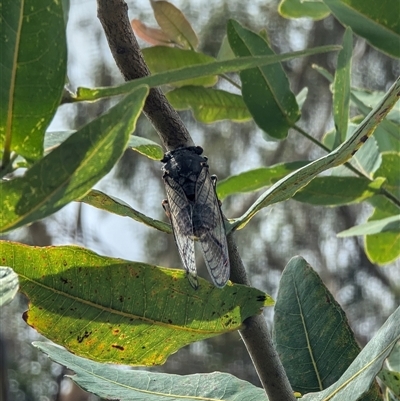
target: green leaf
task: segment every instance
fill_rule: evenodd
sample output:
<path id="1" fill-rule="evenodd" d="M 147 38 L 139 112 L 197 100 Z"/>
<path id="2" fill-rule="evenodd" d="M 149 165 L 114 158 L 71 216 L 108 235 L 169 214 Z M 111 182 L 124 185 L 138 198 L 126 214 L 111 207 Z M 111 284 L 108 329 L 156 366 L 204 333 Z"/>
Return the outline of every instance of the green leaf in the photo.
<path id="1" fill-rule="evenodd" d="M 373 132 L 376 127 L 385 117 L 389 111 L 395 104 L 400 93 L 400 77 L 389 90 L 384 98 L 363 121 L 355 131 L 353 135 L 337 148 L 327 155 L 322 157 L 291 173 L 277 182 L 261 195 L 249 209 L 231 225 L 232 230 L 241 228 L 261 209 L 276 202 L 282 201 L 290 198 L 299 190 L 310 182 L 315 177 L 322 172 L 331 168 L 336 167 L 348 161 L 359 149 Z"/>
<path id="2" fill-rule="evenodd" d="M 363 224 L 359 225 L 343 231 L 337 234 L 338 237 L 348 237 L 353 236 L 366 235 L 377 234 L 383 232 L 391 232 L 400 233 L 400 215 L 385 218 L 380 220 L 376 220 Z"/>
<path id="3" fill-rule="evenodd" d="M 368 177 L 372 177 L 372 175 L 379 167 L 382 161 L 382 156 L 376 138 L 377 131 L 383 124 L 385 120 L 383 120 L 381 124 L 375 129 L 374 133 L 356 153 L 349 162 L 354 167 Z M 360 115 L 351 119 L 348 128 L 346 139 L 351 137 L 363 119 Z M 332 130 L 325 135 L 323 139 L 324 145 L 331 149 L 334 148 L 335 134 L 335 130 Z M 350 170 L 342 166 L 341 166 L 332 171 L 332 174 L 337 175 L 352 176 Z"/>
<path id="4" fill-rule="evenodd" d="M 222 120 L 231 120 L 237 122 L 244 122 L 252 118 L 241 96 L 221 90 L 196 86 L 185 86 L 166 93 L 167 98 L 175 108 L 179 110 L 192 109 L 195 118 L 202 123 L 211 123 Z"/>
<path id="5" fill-rule="evenodd" d="M 210 64 L 216 60 L 212 57 L 202 53 L 198 53 L 192 50 L 187 50 L 162 46 L 155 46 L 142 49 L 142 52 L 146 62 L 152 74 L 162 73 L 188 67 L 188 66 Z M 218 79 L 216 75 L 210 75 L 208 76 L 204 76 L 194 79 L 179 80 L 175 82 L 165 82 L 165 84 L 170 83 L 176 86 L 194 85 L 203 86 L 212 86 L 216 84 Z"/>
<path id="6" fill-rule="evenodd" d="M 325 177 L 317 177 L 306 186 L 296 193 L 293 198 L 298 201 L 315 205 L 332 206 L 338 206 L 359 203 L 371 197 L 380 193 L 380 189 L 386 180 L 378 179 L 372 182 L 365 178 L 357 177 L 323 176 Z"/>
<path id="7" fill-rule="evenodd" d="M 347 28 L 343 37 L 343 49 L 339 52 L 335 77 L 333 84 L 333 114 L 336 131 L 336 135 L 334 147 L 339 146 L 346 138 L 348 127 L 350 100 L 350 85 L 351 63 L 353 47 L 352 32 L 351 28 Z"/>
<path id="8" fill-rule="evenodd" d="M 314 20 L 319 20 L 325 18 L 330 14 L 330 10 L 325 4 L 318 2 L 307 2 L 300 0 L 281 0 L 278 9 L 280 15 L 286 18 L 301 18 L 306 17 L 311 18 Z"/>
<path id="9" fill-rule="evenodd" d="M 241 173 L 227 178 L 218 182 L 217 187 L 217 194 L 219 199 L 223 199 L 230 195 L 237 193 L 253 192 L 267 186 L 271 185 L 278 180 L 301 167 L 305 166 L 309 162 L 303 161 L 295 161 L 297 162 L 281 163 L 267 167 L 263 167 Z"/>
<path id="10" fill-rule="evenodd" d="M 376 234 L 370 234 L 365 237 L 365 243 L 366 253 L 370 261 L 381 265 L 389 263 L 397 259 L 400 255 L 400 234 L 397 232 L 386 231 Z M 399 199 L 400 191 L 400 154 L 397 152 L 387 152 L 382 154 L 382 163 L 379 169 L 375 172 L 374 176 L 387 178 L 383 187 Z M 395 216 L 399 214 L 399 209 L 390 202 L 386 201 L 378 200 L 376 208 L 367 222 L 371 222 Z"/>
<path id="11" fill-rule="evenodd" d="M 180 81 L 212 75 L 215 75 L 242 70 L 289 60 L 299 57 L 309 56 L 315 54 L 340 50 L 341 46 L 331 45 L 329 46 L 323 46 L 280 55 L 236 58 L 231 60 L 217 61 L 210 63 L 190 66 L 171 71 L 160 73 L 134 80 L 118 86 L 112 87 L 91 89 L 82 87 L 78 88 L 76 95 L 71 97 L 70 101 L 93 101 L 107 97 L 129 93 L 136 88 L 142 85 L 146 85 L 153 87 L 169 84 L 174 84 Z"/>
<path id="12" fill-rule="evenodd" d="M 0 242 L 0 253 L 5 263 L 13 268 L 20 278 L 21 291 L 27 295 L 30 301 L 29 310 L 23 315 L 26 322 L 52 341 L 64 346 L 75 354 L 99 361 L 138 365 L 154 365 L 164 363 L 167 357 L 182 347 L 193 342 L 225 333 L 238 330 L 247 317 L 260 313 L 262 307 L 273 304 L 271 298 L 259 290 L 246 286 L 229 284 L 221 290 L 201 278 L 200 290 L 194 291 L 182 270 L 162 268 L 145 264 L 100 256 L 88 250 L 73 246 L 44 247 L 31 247 L 17 243 Z"/>
<path id="13" fill-rule="evenodd" d="M 159 1 L 151 1 L 151 5 L 156 19 L 163 32 L 166 33 L 170 40 L 188 49 L 196 49 L 198 45 L 198 39 L 196 34 L 184 15 L 179 9 L 172 4 L 166 1 Z"/>
<path id="14" fill-rule="evenodd" d="M 400 41 L 400 20 L 398 14 L 398 0 L 381 0 L 378 6 L 375 0 L 324 0 L 324 2 L 329 8 L 336 18 L 345 26 L 350 26 L 356 34 L 366 39 L 371 45 L 384 52 L 394 57 L 400 58 L 400 46 L 398 45 Z"/>
<path id="15" fill-rule="evenodd" d="M 368 114 L 372 108 L 376 106 L 379 102 L 384 97 L 385 93 L 381 91 L 373 91 L 366 89 L 356 88 L 352 88 L 352 95 L 354 96 L 352 99 L 357 106 L 362 105 L 359 109 L 363 114 Z M 387 119 L 397 124 L 400 123 L 400 107 L 395 107 L 387 114 Z M 400 135 L 398 132 L 398 138 Z"/>
<path id="16" fill-rule="evenodd" d="M 137 211 L 123 201 L 117 198 L 109 196 L 102 192 L 97 190 L 92 190 L 83 197 L 79 199 L 79 201 L 108 212 L 125 217 L 129 217 L 137 221 L 145 224 L 158 230 L 168 233 L 173 233 L 170 225 L 161 221 L 149 217 Z"/>
<path id="17" fill-rule="evenodd" d="M 386 386 L 392 391 L 395 396 L 400 397 L 400 372 L 390 371 L 386 369 L 381 369 L 383 370 L 379 373 L 379 377 L 385 385 Z"/>
<path id="18" fill-rule="evenodd" d="M 288 79 L 281 65 L 277 64 L 276 65 L 266 66 L 246 70 L 241 72 L 240 76 L 242 83 L 242 93 L 243 99 L 258 126 L 270 136 L 276 139 L 282 139 L 286 138 L 288 131 L 300 117 L 300 112 L 294 94 L 291 92 Z M 227 30 L 230 46 L 237 57 L 269 55 L 274 55 L 264 38 L 249 30 L 244 28 L 236 21 L 229 20 Z"/>
<path id="19" fill-rule="evenodd" d="M 394 107 L 387 116 L 377 128 L 374 134 L 381 152 L 388 151 L 400 151 L 400 110 L 398 107 Z M 371 110 L 371 102 L 374 106 L 382 97 L 381 92 L 372 92 L 362 91 L 358 89 L 352 89 L 351 94 L 351 100 L 363 115 L 367 115 Z"/>
<path id="20" fill-rule="evenodd" d="M 1 14 L 0 35 L 2 43 L 1 50 L 0 76 L 1 81 L 0 90 L 0 148 L 4 146 L 7 151 L 14 151 L 31 160 L 38 160 L 43 155 L 43 139 L 45 131 L 53 117 L 60 101 L 65 80 L 67 55 L 64 20 L 61 2 L 57 2 L 50 0 L 32 0 L 28 2 L 9 0 L 5 0 L 1 6 Z"/>
<path id="21" fill-rule="evenodd" d="M 217 60 L 221 61 L 223 60 L 227 60 L 234 59 L 235 57 L 235 55 L 230 47 L 227 35 L 224 35 L 217 57 Z"/>
<path id="22" fill-rule="evenodd" d="M 293 389 L 303 394 L 322 390 L 336 382 L 359 353 L 360 349 L 355 339 L 344 312 L 324 284 L 318 275 L 302 257 L 296 257 L 291 259 L 282 274 L 276 301 L 274 320 L 274 343 Z"/>
<path id="23" fill-rule="evenodd" d="M 374 381 L 376 376 L 381 369 L 384 361 L 400 338 L 400 326 L 398 323 L 400 319 L 400 306 L 387 320 L 384 324 L 359 354 L 339 380 L 327 389 L 317 393 L 305 395 L 301 400 L 308 401 L 318 401 L 327 400 L 331 401 L 352 400 L 358 400 L 363 394 L 365 398 L 375 400 L 381 399 L 380 393 L 371 394 L 371 390 L 366 394 L 371 385 Z"/>
<path id="24" fill-rule="evenodd" d="M 141 400 L 145 401 L 176 400 L 186 401 L 203 400 L 219 400 L 232 401 L 247 400 L 268 401 L 264 390 L 229 374 L 217 372 L 205 374 L 179 375 L 159 373 L 153 373 L 149 371 L 129 370 L 122 370 L 111 366 L 90 361 L 76 356 L 57 346 L 43 342 L 34 342 L 33 345 L 43 351 L 54 361 L 65 366 L 77 374 L 69 377 L 82 388 L 105 399 L 117 399 L 121 401 L 128 401 Z"/>
<path id="25" fill-rule="evenodd" d="M 157 160 L 158 161 L 162 159 L 164 153 L 162 147 L 157 143 L 145 138 L 132 135 L 129 140 L 128 147 L 130 147 L 134 150 L 143 155 L 153 160 Z"/>
<path id="26" fill-rule="evenodd" d="M 393 194 L 400 200 L 400 152 L 386 152 L 382 154 L 382 162 L 379 168 L 374 172 L 374 177 L 386 177 L 385 188 Z"/>
<path id="27" fill-rule="evenodd" d="M 308 93 L 308 89 L 307 87 L 303 87 L 303 88 L 296 96 L 296 101 L 300 109 L 301 109 L 303 105 L 307 98 Z"/>
<path id="28" fill-rule="evenodd" d="M 162 159 L 164 153 L 162 147 L 157 143 L 146 138 L 135 136 L 137 135 L 131 135 L 128 142 L 127 146 L 141 154 L 153 160 L 158 160 Z M 74 129 L 69 131 L 51 132 L 46 132 L 44 144 L 45 152 L 48 153 L 54 148 L 59 145 L 69 137 L 76 132 Z"/>
<path id="29" fill-rule="evenodd" d="M 4 266 L 0 266 L 0 307 L 4 306 L 12 301 L 17 293 L 19 288 L 19 284 L 18 275 L 9 267 Z"/>
<path id="30" fill-rule="evenodd" d="M 148 87 L 142 87 L 127 96 L 105 114 L 93 121 L 71 136 L 58 147 L 28 170 L 24 175 L 11 180 L 0 182 L 0 189 L 2 206 L 0 210 L 0 231 L 7 231 L 45 217 L 57 211 L 70 202 L 82 196 L 101 178 L 110 171 L 125 150 L 130 134 L 134 131 L 136 121 L 141 111 L 148 92 Z"/>

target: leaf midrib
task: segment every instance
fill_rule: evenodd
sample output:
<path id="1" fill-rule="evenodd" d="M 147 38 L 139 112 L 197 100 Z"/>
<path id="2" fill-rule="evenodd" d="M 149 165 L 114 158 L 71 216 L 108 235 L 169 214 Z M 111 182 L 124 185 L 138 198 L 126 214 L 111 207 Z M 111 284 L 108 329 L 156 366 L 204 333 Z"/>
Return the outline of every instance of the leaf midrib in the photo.
<path id="1" fill-rule="evenodd" d="M 73 300 L 80 303 L 84 304 L 93 308 L 116 315 L 122 316 L 123 318 L 134 319 L 138 320 L 143 321 L 151 325 L 166 327 L 170 329 L 177 330 L 185 332 L 189 332 L 198 333 L 202 335 L 216 334 L 221 333 L 227 332 L 232 330 L 221 331 L 215 330 L 206 330 L 196 329 L 188 327 L 175 325 L 154 320 L 144 317 L 110 308 L 93 302 L 88 300 L 83 299 L 69 294 L 59 290 L 53 287 L 50 287 L 27 276 L 23 274 L 17 273 L 21 278 L 27 281 L 45 289 L 54 293 Z M 23 291 L 23 283 L 21 287 Z"/>

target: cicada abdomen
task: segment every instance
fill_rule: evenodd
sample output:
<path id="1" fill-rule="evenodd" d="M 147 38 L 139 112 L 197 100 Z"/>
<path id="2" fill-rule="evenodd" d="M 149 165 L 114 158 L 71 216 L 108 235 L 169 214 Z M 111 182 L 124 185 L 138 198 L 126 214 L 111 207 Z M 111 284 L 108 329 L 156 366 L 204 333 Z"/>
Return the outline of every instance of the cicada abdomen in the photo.
<path id="1" fill-rule="evenodd" d="M 214 283 L 218 287 L 223 288 L 230 277 L 230 267 L 224 221 L 215 189 L 216 183 L 216 176 L 210 176 L 206 157 L 201 156 L 203 148 L 197 147 L 185 147 L 166 153 L 163 159 L 163 178 L 166 186 L 167 200 L 163 202 L 163 206 L 171 222 L 175 239 L 182 261 L 187 272 L 190 283 L 196 290 L 198 286 L 197 272 L 195 260 L 194 240 L 199 240 L 207 268 Z"/>

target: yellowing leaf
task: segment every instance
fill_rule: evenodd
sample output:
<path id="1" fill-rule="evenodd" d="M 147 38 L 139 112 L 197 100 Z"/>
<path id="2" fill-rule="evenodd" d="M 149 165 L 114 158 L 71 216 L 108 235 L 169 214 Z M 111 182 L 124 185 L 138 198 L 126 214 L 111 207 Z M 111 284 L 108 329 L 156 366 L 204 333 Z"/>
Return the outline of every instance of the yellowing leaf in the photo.
<path id="1" fill-rule="evenodd" d="M 63 246 L 39 248 L 0 240 L 1 263 L 12 267 L 19 276 L 21 289 L 30 299 L 30 308 L 23 316 L 27 323 L 51 340 L 64 346 L 75 354 L 99 361 L 137 365 L 154 365 L 164 363 L 167 357 L 182 347 L 193 342 L 240 329 L 245 318 L 260 313 L 262 307 L 273 304 L 271 298 L 261 291 L 247 286 L 228 284 L 221 290 L 201 278 L 199 291 L 194 290 L 189 283 L 183 270 L 162 268 L 141 263 L 100 256 L 88 250 L 73 246 Z"/>

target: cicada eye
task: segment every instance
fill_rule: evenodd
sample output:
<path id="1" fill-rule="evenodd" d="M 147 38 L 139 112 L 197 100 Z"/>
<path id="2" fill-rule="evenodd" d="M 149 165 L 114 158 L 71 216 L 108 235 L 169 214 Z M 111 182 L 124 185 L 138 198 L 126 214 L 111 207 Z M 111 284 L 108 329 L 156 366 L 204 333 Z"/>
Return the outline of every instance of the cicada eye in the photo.
<path id="1" fill-rule="evenodd" d="M 203 148 L 199 146 L 196 146 L 195 149 L 195 153 L 199 155 L 201 155 L 203 152 Z"/>

